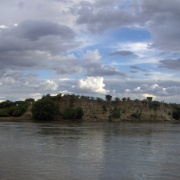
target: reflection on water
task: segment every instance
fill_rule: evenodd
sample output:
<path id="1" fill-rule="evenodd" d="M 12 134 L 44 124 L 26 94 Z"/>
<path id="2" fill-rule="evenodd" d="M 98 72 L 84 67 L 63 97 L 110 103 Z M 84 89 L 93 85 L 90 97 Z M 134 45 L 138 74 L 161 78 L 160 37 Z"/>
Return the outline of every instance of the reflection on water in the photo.
<path id="1" fill-rule="evenodd" d="M 101 179 L 126 179 L 130 180 L 149 179 L 180 179 L 180 175 L 179 171 L 180 165 L 180 124 L 144 124 L 122 123 L 118 124 L 114 123 L 100 124 L 71 124 L 45 123 L 33 123 L 11 122 L 1 122 L 0 125 L 0 179 L 8 180 L 13 179 L 24 180 L 51 179 L 55 180 L 82 179 L 94 179 L 92 180 Z"/>

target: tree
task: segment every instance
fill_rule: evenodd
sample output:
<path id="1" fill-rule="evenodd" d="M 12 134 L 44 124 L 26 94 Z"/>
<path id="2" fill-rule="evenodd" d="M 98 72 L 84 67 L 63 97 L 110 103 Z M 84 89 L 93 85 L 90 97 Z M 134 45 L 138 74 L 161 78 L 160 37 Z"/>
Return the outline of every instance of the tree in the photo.
<path id="1" fill-rule="evenodd" d="M 123 100 L 121 101 L 126 101 L 126 97 L 125 97 L 121 99 Z"/>
<path id="2" fill-rule="evenodd" d="M 59 110 L 59 109 L 57 105 L 49 98 L 45 98 L 45 97 L 39 100 L 34 103 L 32 109 L 32 113 L 33 119 L 38 120 L 52 120 L 54 119 L 57 114 L 58 116 Z"/>
<path id="3" fill-rule="evenodd" d="M 112 97 L 111 95 L 106 95 L 106 99 L 107 101 L 111 101 Z"/>
<path id="4" fill-rule="evenodd" d="M 120 98 L 119 97 L 115 97 L 115 101 L 118 102 L 120 101 Z"/>
<path id="5" fill-rule="evenodd" d="M 127 101 L 130 101 L 130 97 L 127 97 Z"/>
<path id="6" fill-rule="evenodd" d="M 27 102 L 29 104 L 33 103 L 34 102 L 36 101 L 32 98 L 29 98 L 24 101 Z"/>
<path id="7" fill-rule="evenodd" d="M 150 102 L 152 101 L 153 97 L 147 97 L 147 101 Z"/>

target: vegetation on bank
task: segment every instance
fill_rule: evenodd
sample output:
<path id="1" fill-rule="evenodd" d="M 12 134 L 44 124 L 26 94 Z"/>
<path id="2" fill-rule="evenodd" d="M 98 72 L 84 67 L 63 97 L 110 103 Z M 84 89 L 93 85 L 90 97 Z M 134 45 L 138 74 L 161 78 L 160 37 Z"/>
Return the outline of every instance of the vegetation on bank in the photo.
<path id="1" fill-rule="evenodd" d="M 31 99 L 27 99 L 24 101 L 18 101 L 12 102 L 8 100 L 0 103 L 0 117 L 19 117 L 23 115 L 23 114 L 27 109 L 30 104 L 34 102 L 34 99 L 33 99 L 29 98 Z"/>
<path id="2" fill-rule="evenodd" d="M 119 97 L 115 97 L 113 100 L 111 95 L 105 95 L 105 99 L 86 96 L 72 95 L 65 95 L 59 94 L 55 96 L 50 96 L 50 94 L 47 94 L 40 99 L 34 102 L 34 99 L 30 98 L 23 101 L 18 101 L 12 102 L 8 100 L 0 103 L 0 117 L 21 117 L 27 110 L 28 112 L 31 106 L 32 118 L 36 120 L 54 120 L 59 119 L 70 120 L 74 121 L 83 119 L 84 114 L 84 108 L 75 104 L 79 100 L 83 100 L 89 102 L 96 101 L 102 108 L 102 113 L 109 113 L 109 122 L 113 119 L 119 119 L 123 117 L 123 116 L 129 109 L 122 105 L 126 102 L 133 102 L 137 105 L 134 110 L 129 116 L 132 119 L 139 119 L 143 118 L 143 114 L 142 109 L 138 107 L 138 103 L 143 104 L 147 108 L 155 112 L 159 110 L 162 106 L 171 109 L 167 114 L 176 120 L 180 120 L 180 104 L 168 104 L 163 102 L 153 101 L 153 97 L 148 97 L 142 101 L 137 99 L 135 100 L 131 100 L 130 97 L 124 97 L 121 99 Z M 60 103 L 62 99 L 66 105 Z M 118 105 L 121 100 L 121 107 Z M 133 103 L 127 103 L 130 105 Z M 92 114 L 93 117 L 93 111 Z"/>

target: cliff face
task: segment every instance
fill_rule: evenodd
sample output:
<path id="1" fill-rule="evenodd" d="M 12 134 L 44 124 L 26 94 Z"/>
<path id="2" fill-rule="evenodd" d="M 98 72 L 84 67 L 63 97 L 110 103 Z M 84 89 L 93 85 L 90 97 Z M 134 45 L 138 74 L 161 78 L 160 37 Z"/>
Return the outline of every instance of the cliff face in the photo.
<path id="1" fill-rule="evenodd" d="M 58 101 L 60 109 L 60 112 L 63 112 L 65 108 L 80 107 L 82 108 L 84 113 L 83 120 L 83 121 L 88 122 L 104 122 L 111 121 L 115 122 L 124 121 L 173 121 L 172 114 L 172 107 L 166 104 L 162 103 L 153 102 L 131 101 L 124 101 L 126 102 L 121 101 L 117 102 L 113 101 L 108 102 L 106 101 L 101 101 L 79 98 L 68 96 L 70 97 L 63 97 Z"/>

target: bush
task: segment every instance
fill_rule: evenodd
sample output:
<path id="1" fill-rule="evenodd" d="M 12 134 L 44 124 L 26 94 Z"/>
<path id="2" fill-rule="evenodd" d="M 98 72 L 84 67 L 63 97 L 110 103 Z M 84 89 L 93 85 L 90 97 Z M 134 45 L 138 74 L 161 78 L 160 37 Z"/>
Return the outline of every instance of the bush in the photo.
<path id="1" fill-rule="evenodd" d="M 24 111 L 22 109 L 18 108 L 13 111 L 12 116 L 17 117 L 19 117 L 24 114 L 23 113 Z"/>
<path id="2" fill-rule="evenodd" d="M 156 110 L 160 107 L 161 103 L 157 101 L 153 101 L 149 103 L 149 108 L 151 108 L 155 110 Z"/>
<path id="3" fill-rule="evenodd" d="M 177 120 L 180 120 L 180 109 L 176 109 L 178 110 L 174 110 L 172 113 L 172 117 Z"/>
<path id="4" fill-rule="evenodd" d="M 141 113 L 135 112 L 137 113 L 132 113 L 131 116 L 132 117 L 136 119 L 140 119 L 141 117 Z"/>
<path id="5" fill-rule="evenodd" d="M 40 100 L 36 101 L 33 105 L 32 109 L 32 113 L 33 119 L 38 120 L 53 120 L 58 113 L 59 113 L 58 106 L 49 98 L 43 98 Z"/>
<path id="6" fill-rule="evenodd" d="M 83 115 L 84 115 L 83 110 L 81 107 L 78 107 L 74 108 L 66 108 L 63 113 L 62 115 L 63 119 L 69 120 L 72 119 L 70 120 L 77 119 L 82 119 Z"/>
<path id="7" fill-rule="evenodd" d="M 102 107 L 103 111 L 105 111 L 106 113 L 107 109 L 107 108 L 104 104 Z"/>
<path id="8" fill-rule="evenodd" d="M 0 109 L 0 117 L 8 117 L 9 115 L 6 109 Z"/>
<path id="9" fill-rule="evenodd" d="M 120 118 L 121 116 L 121 110 L 116 108 L 114 108 L 111 115 L 112 115 L 113 118 Z"/>

